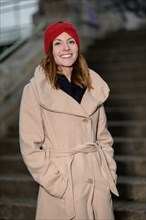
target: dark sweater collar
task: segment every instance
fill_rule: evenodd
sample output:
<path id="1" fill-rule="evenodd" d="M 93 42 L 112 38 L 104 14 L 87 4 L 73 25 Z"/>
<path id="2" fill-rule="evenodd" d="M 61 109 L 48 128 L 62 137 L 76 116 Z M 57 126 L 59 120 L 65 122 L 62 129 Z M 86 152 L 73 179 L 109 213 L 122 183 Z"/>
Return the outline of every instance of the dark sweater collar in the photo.
<path id="1" fill-rule="evenodd" d="M 57 78 L 60 89 L 67 93 L 69 95 L 73 98 L 78 102 L 80 103 L 85 92 L 86 88 L 82 88 L 74 84 L 67 79 L 65 75 L 61 74 L 57 74 Z"/>

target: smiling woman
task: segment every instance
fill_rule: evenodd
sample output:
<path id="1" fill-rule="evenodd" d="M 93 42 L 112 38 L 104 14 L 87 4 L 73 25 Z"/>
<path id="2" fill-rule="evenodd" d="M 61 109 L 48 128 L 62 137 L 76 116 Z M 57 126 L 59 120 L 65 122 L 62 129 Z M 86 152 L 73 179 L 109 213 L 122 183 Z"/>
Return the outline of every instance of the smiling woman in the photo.
<path id="1" fill-rule="evenodd" d="M 107 129 L 106 118 L 103 104 L 109 95 L 109 90 L 108 86 L 99 75 L 89 68 L 83 56 L 80 51 L 80 40 L 77 32 L 74 26 L 70 23 L 58 22 L 47 27 L 44 33 L 44 46 L 46 55 L 43 59 L 41 63 L 36 69 L 34 76 L 24 89 L 21 103 L 20 114 L 20 146 L 23 158 L 30 172 L 34 178 L 40 185 L 39 190 L 36 214 L 36 220 L 44 219 L 49 220 L 74 220 L 85 219 L 92 220 L 107 219 L 114 220 L 111 192 L 118 196 L 118 192 L 116 186 L 116 164 L 113 158 L 113 147 L 112 149 L 113 140 Z"/>

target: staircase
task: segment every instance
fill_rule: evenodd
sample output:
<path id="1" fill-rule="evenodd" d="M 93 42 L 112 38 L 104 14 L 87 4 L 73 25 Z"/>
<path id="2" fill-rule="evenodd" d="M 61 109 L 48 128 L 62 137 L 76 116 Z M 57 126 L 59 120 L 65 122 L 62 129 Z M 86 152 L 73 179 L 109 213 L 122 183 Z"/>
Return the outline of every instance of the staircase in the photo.
<path id="1" fill-rule="evenodd" d="M 90 47 L 85 55 L 91 69 L 93 69 L 101 75 L 103 79 L 107 82 L 111 90 L 110 97 L 106 103 L 105 108 L 107 113 L 108 127 L 115 141 L 114 146 L 115 154 L 115 158 L 117 162 L 118 170 L 117 168 L 118 178 L 118 188 L 120 195 L 119 199 L 114 197 L 114 207 L 116 220 L 142 220 L 146 219 L 146 40 L 146 31 L 142 30 L 128 32 L 122 31 L 109 35 L 104 39 L 95 41 L 93 45 Z"/>
<path id="2" fill-rule="evenodd" d="M 115 141 L 114 146 L 115 152 L 115 156 L 118 166 L 118 186 L 120 197 L 118 198 L 113 197 L 116 220 L 144 220 L 146 216 L 146 158 L 146 144 L 145 125 L 146 115 L 145 111 L 146 103 L 146 80 L 145 76 L 146 64 L 146 46 L 145 42 L 146 36 L 146 31 L 141 30 L 130 32 L 122 31 L 112 34 L 101 40 L 97 39 L 91 47 L 90 47 L 85 55 L 90 67 L 99 73 L 109 84 L 111 91 L 110 97 L 106 103 L 105 107 L 106 109 L 109 129 Z M 33 220 L 35 215 L 36 200 L 37 200 L 38 185 L 34 181 L 28 172 L 22 160 L 19 148 L 18 131 L 18 120 L 15 125 L 11 127 L 8 135 L 1 140 L 0 155 L 0 220 Z"/>
<path id="3" fill-rule="evenodd" d="M 35 211 L 38 186 L 34 181 L 25 166 L 22 160 L 19 148 L 18 127 L 10 127 L 10 134 L 5 138 L 1 139 L 0 158 L 0 219 L 3 220 L 27 220 L 25 219 L 31 220 L 35 219 Z"/>

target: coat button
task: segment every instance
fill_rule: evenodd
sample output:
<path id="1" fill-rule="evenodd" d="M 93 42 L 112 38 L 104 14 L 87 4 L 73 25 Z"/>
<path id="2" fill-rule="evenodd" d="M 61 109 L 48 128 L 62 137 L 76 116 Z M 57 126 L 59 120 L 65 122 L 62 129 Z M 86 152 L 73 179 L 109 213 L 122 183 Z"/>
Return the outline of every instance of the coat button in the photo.
<path id="1" fill-rule="evenodd" d="M 93 184 L 94 180 L 93 182 L 93 179 L 89 178 L 88 181 L 88 183 Z"/>
<path id="2" fill-rule="evenodd" d="M 88 122 L 88 118 L 85 118 L 81 121 L 85 122 Z"/>

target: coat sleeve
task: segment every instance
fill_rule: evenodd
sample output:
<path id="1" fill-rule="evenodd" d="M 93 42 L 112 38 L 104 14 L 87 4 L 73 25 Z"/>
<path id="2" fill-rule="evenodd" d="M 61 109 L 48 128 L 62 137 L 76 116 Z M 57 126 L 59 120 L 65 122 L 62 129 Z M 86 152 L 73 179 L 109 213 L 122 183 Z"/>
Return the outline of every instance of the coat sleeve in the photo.
<path id="1" fill-rule="evenodd" d="M 61 198 L 66 191 L 67 183 L 67 177 L 60 173 L 53 162 L 49 158 L 47 151 L 41 147 L 43 144 L 45 138 L 43 125 L 42 112 L 41 107 L 38 102 L 35 94 L 31 84 L 25 86 L 22 96 L 20 110 L 19 130 L 20 138 L 20 147 L 23 159 L 29 171 L 35 180 L 37 182 L 50 194 L 56 197 Z"/>
<path id="2" fill-rule="evenodd" d="M 99 108 L 99 118 L 97 132 L 97 140 L 100 144 L 104 153 L 107 163 L 108 166 L 114 181 L 117 182 L 117 177 L 116 172 L 117 168 L 116 163 L 113 157 L 114 155 L 114 150 L 112 146 L 113 144 L 113 139 L 110 133 L 107 128 L 107 121 L 104 107 L 102 104 Z"/>

